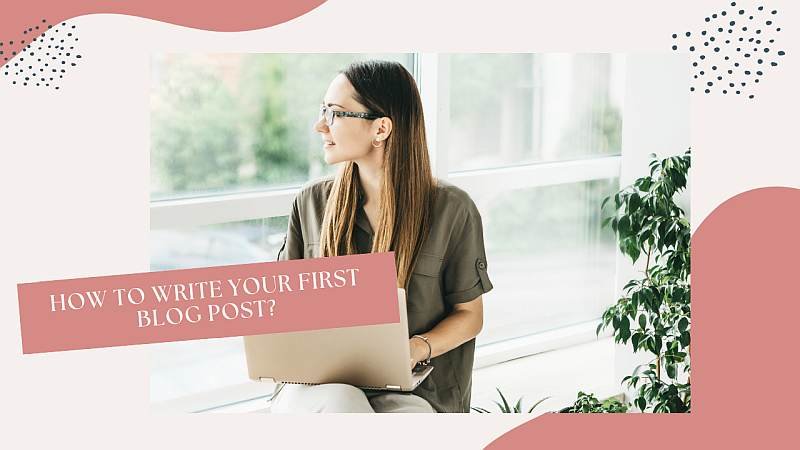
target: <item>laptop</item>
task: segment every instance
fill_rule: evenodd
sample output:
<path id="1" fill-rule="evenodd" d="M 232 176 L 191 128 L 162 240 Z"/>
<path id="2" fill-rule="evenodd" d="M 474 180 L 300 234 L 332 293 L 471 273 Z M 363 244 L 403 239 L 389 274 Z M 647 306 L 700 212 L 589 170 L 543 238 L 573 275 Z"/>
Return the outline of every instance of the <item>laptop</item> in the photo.
<path id="1" fill-rule="evenodd" d="M 244 336 L 244 342 L 249 378 L 258 381 L 304 384 L 345 383 L 364 389 L 406 392 L 412 391 L 433 371 L 433 366 L 418 366 L 413 371 L 410 367 L 410 354 L 405 289 L 398 288 L 397 298 L 400 317 L 400 323 L 360 326 L 297 332 L 277 333 L 262 335 Z"/>

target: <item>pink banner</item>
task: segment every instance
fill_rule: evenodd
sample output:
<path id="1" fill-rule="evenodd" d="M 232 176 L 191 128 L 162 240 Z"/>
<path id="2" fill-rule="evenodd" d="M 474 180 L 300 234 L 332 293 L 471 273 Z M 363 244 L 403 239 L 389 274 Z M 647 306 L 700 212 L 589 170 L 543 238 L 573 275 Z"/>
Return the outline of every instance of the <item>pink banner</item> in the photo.
<path id="1" fill-rule="evenodd" d="M 150 343 L 391 323 L 399 321 L 394 253 L 389 252 L 302 260 L 236 265 L 18 284 L 23 353 L 33 353 Z"/>

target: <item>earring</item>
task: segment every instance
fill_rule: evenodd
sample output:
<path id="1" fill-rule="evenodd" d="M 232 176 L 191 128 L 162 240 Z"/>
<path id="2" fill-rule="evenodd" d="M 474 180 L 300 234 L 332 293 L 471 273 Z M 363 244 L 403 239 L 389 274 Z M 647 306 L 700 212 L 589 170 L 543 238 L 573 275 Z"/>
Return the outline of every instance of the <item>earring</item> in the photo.
<path id="1" fill-rule="evenodd" d="M 372 142 L 372 146 L 377 148 L 381 146 L 381 140 L 380 140 L 376 138 Z M 377 145 L 376 143 L 377 141 Z"/>

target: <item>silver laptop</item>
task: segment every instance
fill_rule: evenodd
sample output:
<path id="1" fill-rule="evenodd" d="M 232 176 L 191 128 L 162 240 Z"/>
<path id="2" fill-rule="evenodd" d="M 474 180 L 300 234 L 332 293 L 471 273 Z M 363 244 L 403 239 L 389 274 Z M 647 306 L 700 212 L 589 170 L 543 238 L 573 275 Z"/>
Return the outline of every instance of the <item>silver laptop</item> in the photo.
<path id="1" fill-rule="evenodd" d="M 308 331 L 245 336 L 244 341 L 249 376 L 252 380 L 285 383 L 313 384 L 334 383 L 345 383 L 365 389 L 409 392 L 416 388 L 433 370 L 433 366 L 420 366 L 411 371 L 410 366 L 410 354 L 405 290 L 400 288 L 397 293 L 400 323 L 362 326 Z"/>

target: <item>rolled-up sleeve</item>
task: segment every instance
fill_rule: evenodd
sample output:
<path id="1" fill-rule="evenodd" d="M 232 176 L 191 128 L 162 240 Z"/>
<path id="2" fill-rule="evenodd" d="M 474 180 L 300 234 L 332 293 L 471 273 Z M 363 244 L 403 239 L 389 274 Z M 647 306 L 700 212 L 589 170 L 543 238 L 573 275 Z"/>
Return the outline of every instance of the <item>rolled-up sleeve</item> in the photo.
<path id="1" fill-rule="evenodd" d="M 493 287 L 488 275 L 481 216 L 475 204 L 470 199 L 460 231 L 455 232 L 451 239 L 452 248 L 445 262 L 443 277 L 444 301 L 450 305 L 471 301 L 475 299 L 482 294 L 490 291 Z"/>

